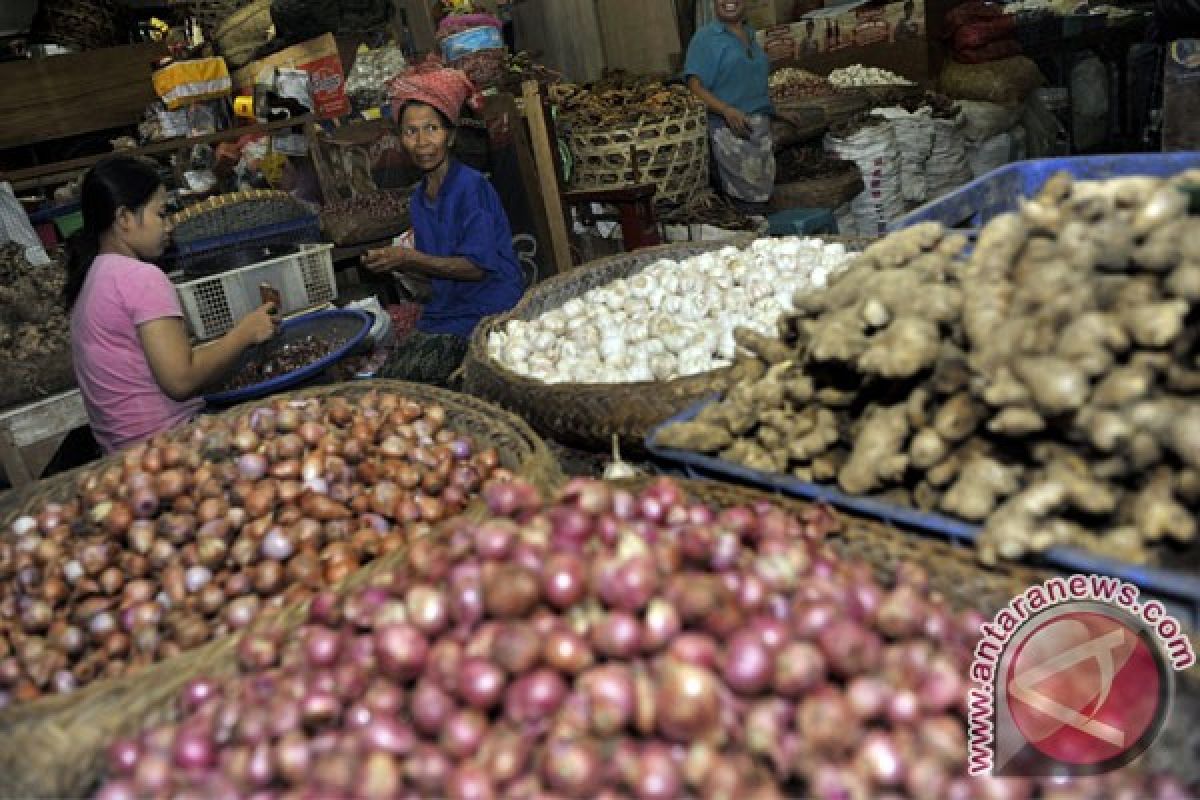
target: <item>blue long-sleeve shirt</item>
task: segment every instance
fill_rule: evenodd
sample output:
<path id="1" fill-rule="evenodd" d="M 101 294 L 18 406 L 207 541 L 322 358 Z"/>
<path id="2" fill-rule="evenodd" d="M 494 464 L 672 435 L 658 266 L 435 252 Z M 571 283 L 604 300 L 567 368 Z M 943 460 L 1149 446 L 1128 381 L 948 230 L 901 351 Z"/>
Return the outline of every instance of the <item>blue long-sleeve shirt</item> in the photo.
<path id="1" fill-rule="evenodd" d="M 485 273 L 481 281 L 464 281 L 436 278 L 432 280 L 432 297 L 423 310 L 418 329 L 428 333 L 449 333 L 468 337 L 482 318 L 511 309 L 521 297 L 523 290 L 521 273 L 513 247 L 510 225 L 495 189 L 481 173 L 452 159 L 436 199 L 430 200 L 426 194 L 426 180 L 422 180 L 412 195 L 410 213 L 416 248 L 429 255 L 444 257 L 464 257 Z"/>

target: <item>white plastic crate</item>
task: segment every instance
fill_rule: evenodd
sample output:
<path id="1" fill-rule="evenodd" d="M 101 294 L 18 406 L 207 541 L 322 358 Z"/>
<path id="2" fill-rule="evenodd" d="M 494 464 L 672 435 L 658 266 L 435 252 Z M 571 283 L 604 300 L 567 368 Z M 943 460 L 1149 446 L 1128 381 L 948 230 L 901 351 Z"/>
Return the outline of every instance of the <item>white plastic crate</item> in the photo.
<path id="1" fill-rule="evenodd" d="M 188 325 L 197 339 L 206 340 L 220 336 L 232 328 L 236 322 L 261 305 L 260 284 L 268 283 L 281 293 L 283 307 L 279 313 L 287 314 L 325 304 L 335 299 L 337 291 L 330 244 L 305 245 L 297 252 L 226 272 L 177 284 L 176 289 Z"/>

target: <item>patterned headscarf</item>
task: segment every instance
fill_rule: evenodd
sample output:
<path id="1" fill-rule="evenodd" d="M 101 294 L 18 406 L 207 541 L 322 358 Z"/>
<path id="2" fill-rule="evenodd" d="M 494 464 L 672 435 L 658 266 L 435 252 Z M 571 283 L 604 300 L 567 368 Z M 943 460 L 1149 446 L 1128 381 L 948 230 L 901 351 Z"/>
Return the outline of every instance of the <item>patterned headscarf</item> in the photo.
<path id="1" fill-rule="evenodd" d="M 454 124 L 458 122 L 464 102 L 468 102 L 473 110 L 479 110 L 482 106 L 482 97 L 463 71 L 444 67 L 437 61 L 429 61 L 411 68 L 393 78 L 388 85 L 394 116 L 398 120 L 405 104 L 415 101 L 429 105 L 441 112 Z"/>

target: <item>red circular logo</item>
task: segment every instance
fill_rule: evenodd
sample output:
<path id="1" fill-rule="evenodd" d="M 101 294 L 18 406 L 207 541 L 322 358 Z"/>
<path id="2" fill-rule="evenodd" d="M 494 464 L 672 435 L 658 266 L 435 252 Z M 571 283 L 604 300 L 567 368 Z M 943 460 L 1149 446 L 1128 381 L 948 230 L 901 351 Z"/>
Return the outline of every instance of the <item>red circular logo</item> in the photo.
<path id="1" fill-rule="evenodd" d="M 1028 743 L 1044 755 L 1066 765 L 1093 766 L 1116 759 L 1136 748 L 1145 748 L 1144 739 L 1152 724 L 1161 720 L 1163 667 L 1144 635 L 1119 617 L 1100 611 L 1069 611 L 1038 625 L 1020 644 L 1009 664 L 1005 687 L 1013 721 Z"/>

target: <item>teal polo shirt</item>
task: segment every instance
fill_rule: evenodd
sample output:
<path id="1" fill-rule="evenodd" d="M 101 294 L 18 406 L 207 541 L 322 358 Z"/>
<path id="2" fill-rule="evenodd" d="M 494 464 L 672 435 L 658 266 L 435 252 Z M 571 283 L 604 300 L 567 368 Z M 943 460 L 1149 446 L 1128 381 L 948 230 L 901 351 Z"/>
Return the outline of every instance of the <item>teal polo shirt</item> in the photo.
<path id="1" fill-rule="evenodd" d="M 697 29 L 688 47 L 684 71 L 685 77 L 696 76 L 705 88 L 722 101 L 747 114 L 771 113 L 773 109 L 768 93 L 769 63 L 766 53 L 756 40 L 754 31 L 746 26 L 750 44 L 749 49 L 718 20 Z"/>

